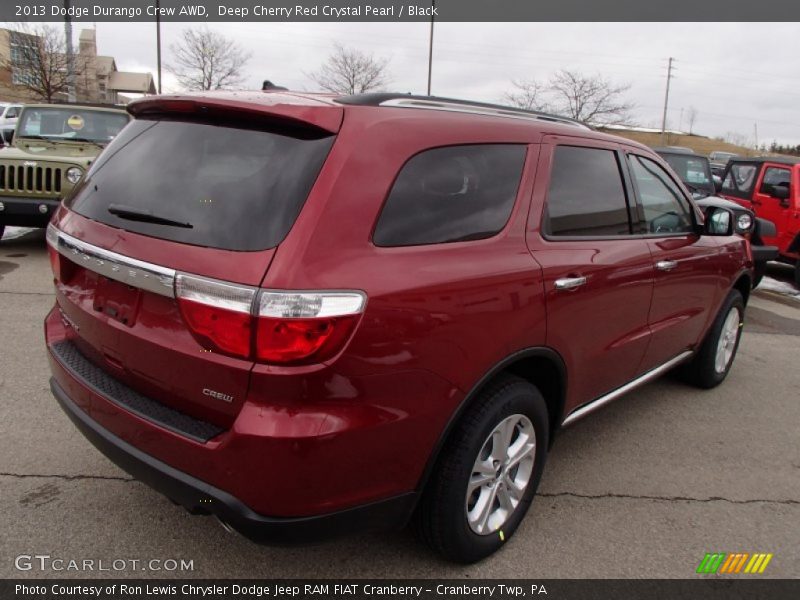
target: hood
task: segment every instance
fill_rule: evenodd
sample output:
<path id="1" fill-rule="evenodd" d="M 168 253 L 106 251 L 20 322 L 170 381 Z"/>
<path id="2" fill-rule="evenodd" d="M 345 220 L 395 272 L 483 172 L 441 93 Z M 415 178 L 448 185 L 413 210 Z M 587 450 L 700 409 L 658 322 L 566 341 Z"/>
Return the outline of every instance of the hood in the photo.
<path id="1" fill-rule="evenodd" d="M 0 149 L 0 160 L 14 160 L 60 162 L 86 166 L 104 149 L 95 144 L 80 142 L 56 142 L 41 140 L 15 139 L 12 145 Z"/>
<path id="2" fill-rule="evenodd" d="M 696 204 L 704 208 L 712 206 L 726 208 L 733 210 L 743 210 L 742 206 L 734 202 L 718 196 L 708 196 L 695 201 Z"/>

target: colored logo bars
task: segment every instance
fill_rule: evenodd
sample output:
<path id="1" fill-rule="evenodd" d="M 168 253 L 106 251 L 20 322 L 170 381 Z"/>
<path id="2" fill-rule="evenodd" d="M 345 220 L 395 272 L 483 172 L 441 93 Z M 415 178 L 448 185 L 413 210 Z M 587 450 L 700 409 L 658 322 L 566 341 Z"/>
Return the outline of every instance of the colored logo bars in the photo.
<path id="1" fill-rule="evenodd" d="M 752 554 L 746 553 L 706 553 L 696 571 L 699 574 L 737 574 L 741 573 L 748 574 L 760 574 L 764 572 L 767 566 L 773 557 L 773 553 L 756 553 Z"/>

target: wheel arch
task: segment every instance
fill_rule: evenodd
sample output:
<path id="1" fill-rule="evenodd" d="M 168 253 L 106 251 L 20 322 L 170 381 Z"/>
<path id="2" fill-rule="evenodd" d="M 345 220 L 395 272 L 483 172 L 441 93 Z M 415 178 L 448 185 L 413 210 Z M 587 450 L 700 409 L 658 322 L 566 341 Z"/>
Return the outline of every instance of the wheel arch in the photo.
<path id="1" fill-rule="evenodd" d="M 565 363 L 558 353 L 548 347 L 531 347 L 514 353 L 499 362 L 486 372 L 465 397 L 451 416 L 435 445 L 417 485 L 417 491 L 422 492 L 435 468 L 442 450 L 452 431 L 467 409 L 490 383 L 503 374 L 515 375 L 535 385 L 543 395 L 548 411 L 550 430 L 549 440 L 552 446 L 554 435 L 563 420 L 566 394 L 567 374 Z"/>
<path id="2" fill-rule="evenodd" d="M 745 306 L 747 305 L 752 288 L 753 279 L 750 273 L 746 271 L 739 274 L 732 287 L 740 292 L 743 298 Z"/>

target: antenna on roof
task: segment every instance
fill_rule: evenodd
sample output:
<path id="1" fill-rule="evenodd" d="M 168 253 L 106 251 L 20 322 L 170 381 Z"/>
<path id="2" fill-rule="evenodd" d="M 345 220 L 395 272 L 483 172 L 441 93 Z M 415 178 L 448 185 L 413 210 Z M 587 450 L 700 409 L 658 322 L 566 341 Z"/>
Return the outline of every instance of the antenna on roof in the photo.
<path id="1" fill-rule="evenodd" d="M 264 80 L 262 87 L 262 91 L 277 90 L 288 90 L 288 88 L 281 86 L 276 85 L 269 80 Z"/>

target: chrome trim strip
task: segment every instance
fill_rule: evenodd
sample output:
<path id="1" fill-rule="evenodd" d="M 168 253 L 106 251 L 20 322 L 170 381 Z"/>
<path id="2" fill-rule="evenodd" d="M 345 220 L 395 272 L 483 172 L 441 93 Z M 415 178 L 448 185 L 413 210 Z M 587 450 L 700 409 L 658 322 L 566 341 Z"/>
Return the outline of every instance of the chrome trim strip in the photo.
<path id="1" fill-rule="evenodd" d="M 568 426 L 620 397 L 630 391 L 645 384 L 658 377 L 687 359 L 694 354 L 693 351 L 686 351 L 667 362 L 647 372 L 619 388 L 593 401 L 578 408 L 571 412 L 563 422 L 561 426 Z"/>
<path id="2" fill-rule="evenodd" d="M 528 120 L 538 120 L 559 123 L 590 130 L 588 126 L 578 122 L 552 115 L 519 112 L 512 109 L 504 110 L 500 108 L 483 107 L 466 104 L 454 103 L 433 100 L 395 98 L 381 102 L 379 106 L 423 109 L 474 114 Z"/>
<path id="3" fill-rule="evenodd" d="M 59 253 L 85 268 L 114 280 L 167 297 L 175 297 L 174 285 L 176 274 L 175 270 L 122 255 L 82 241 L 59 230 L 50 224 L 47 229 L 47 242 Z"/>

